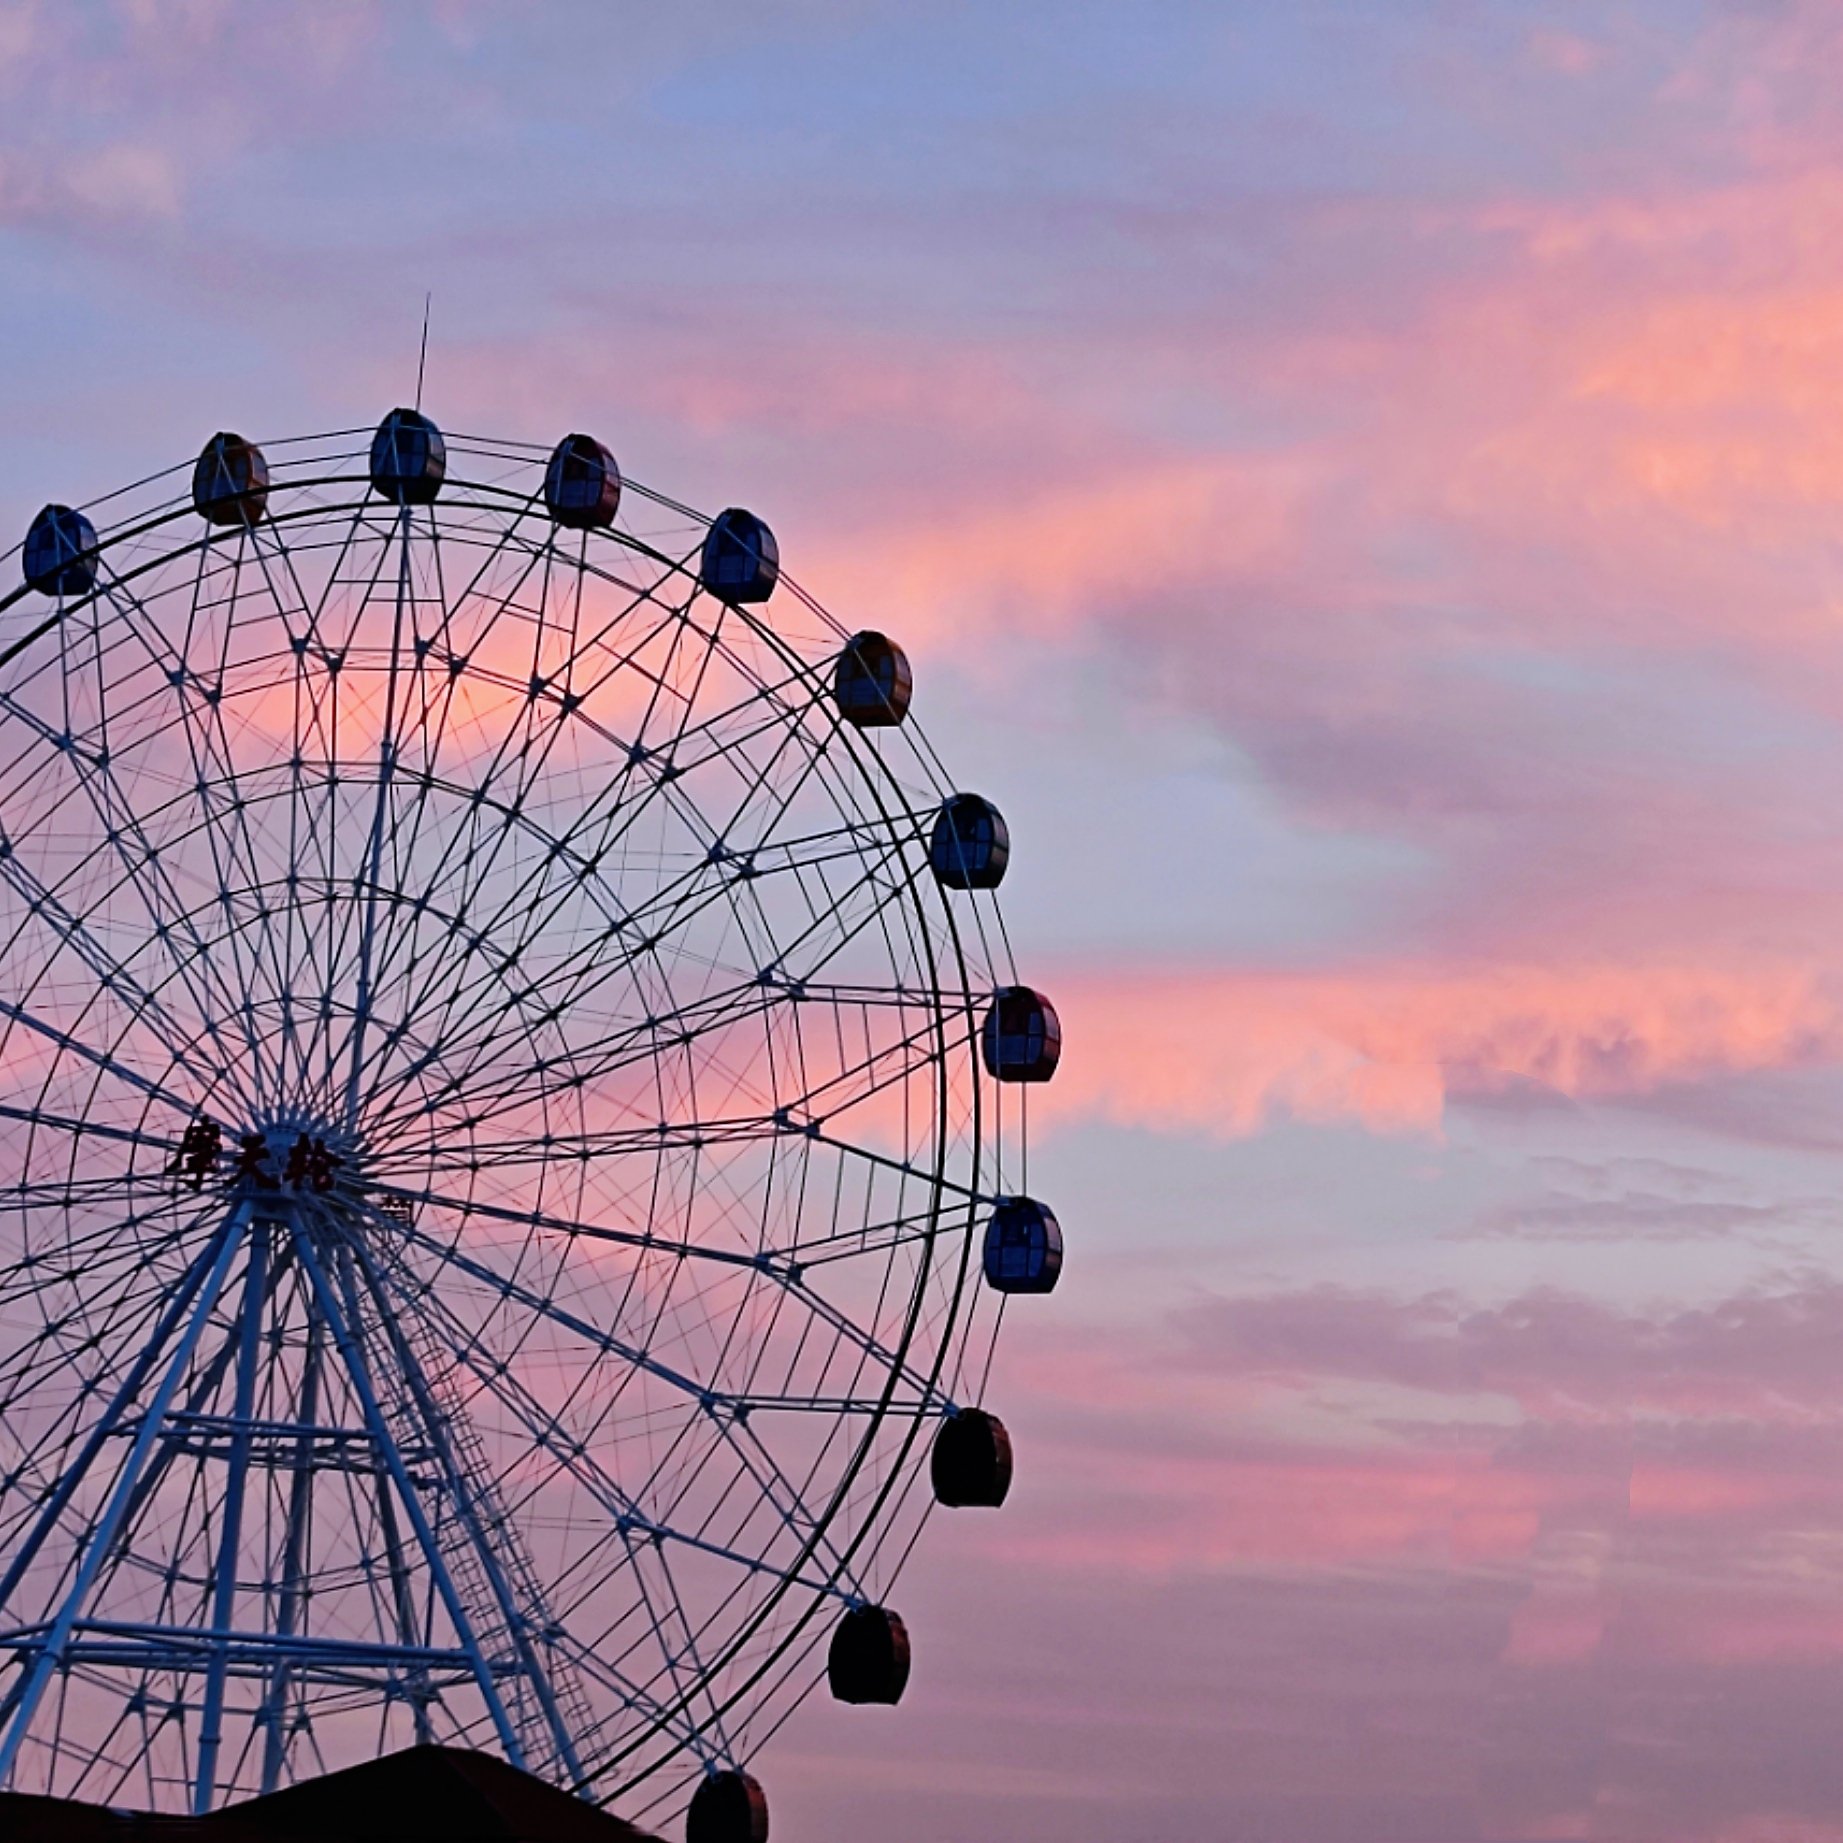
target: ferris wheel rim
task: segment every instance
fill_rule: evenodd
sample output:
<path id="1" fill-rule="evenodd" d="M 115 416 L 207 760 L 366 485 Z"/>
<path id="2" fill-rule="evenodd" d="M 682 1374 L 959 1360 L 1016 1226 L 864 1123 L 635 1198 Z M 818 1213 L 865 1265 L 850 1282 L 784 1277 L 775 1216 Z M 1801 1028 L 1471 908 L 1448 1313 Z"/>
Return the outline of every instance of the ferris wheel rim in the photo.
<path id="1" fill-rule="evenodd" d="M 860 1475 L 872 1462 L 872 1447 L 878 1433 L 893 1411 L 904 1365 L 919 1334 L 938 1250 L 952 1271 L 944 1322 L 949 1330 L 957 1321 L 973 1275 L 972 1222 L 980 1205 L 992 1202 L 995 1192 L 948 1179 L 949 1106 L 946 1093 L 951 1059 L 969 1055 L 976 1027 L 961 918 L 950 901 L 929 907 L 925 879 L 912 878 L 895 900 L 899 909 L 914 908 L 919 925 L 910 943 L 926 958 L 933 992 L 943 990 L 933 959 L 939 930 L 960 970 L 960 1002 L 950 1010 L 937 1005 L 932 1019 L 936 1045 L 926 1061 L 938 1090 L 934 1112 L 934 1179 L 925 1234 L 904 1234 L 905 1245 L 918 1251 L 916 1269 L 892 1362 L 885 1367 L 878 1413 L 868 1422 L 801 1552 L 799 1567 L 787 1570 L 708 1668 L 711 1673 L 741 1658 L 786 1599 L 802 1590 L 806 1562 L 820 1557 L 822 1540 L 840 1518 Z M 838 1592 L 859 1553 L 879 1539 L 883 1512 L 894 1496 L 914 1491 L 917 1478 L 910 1460 L 923 1429 L 923 1410 L 898 1415 L 906 1424 L 867 1510 L 860 1508 L 843 1550 L 823 1564 L 824 1592 L 809 1597 L 801 1613 L 720 1702 L 712 1699 L 701 1717 L 692 1710 L 697 1687 L 686 1688 L 676 1701 L 658 1708 L 649 1728 L 623 1743 L 577 1781 L 582 1788 L 597 1786 L 597 1796 L 619 1796 L 655 1778 L 666 1766 L 656 1761 L 603 1794 L 599 1785 L 682 1714 L 693 1743 L 708 1729 L 720 1730 L 724 1719 L 794 1652 L 831 1594 Z M 137 522 L 120 525 L 99 537 L 98 557 L 120 551 L 130 568 L 106 583 L 101 571 L 91 595 L 60 602 L 52 616 L 0 650 L 0 673 L 63 622 L 108 599 L 111 594 L 158 573 L 178 559 L 197 559 L 202 570 L 207 559 L 235 542 L 254 541 L 249 530 L 214 529 L 141 560 L 128 559 L 124 547 L 155 537 L 187 516 L 187 508 L 175 504 Z M 875 740 L 835 720 L 830 744 L 849 764 L 860 791 L 875 801 L 877 817 L 889 839 L 914 839 L 916 814 L 900 801 L 887 798 L 896 788 Z M 329 501 L 294 514 L 284 509 L 263 522 L 275 535 L 347 517 L 355 527 L 367 520 L 399 523 L 407 545 L 413 523 L 411 507 L 382 507 L 373 497 Z M 726 605 L 722 617 L 747 629 L 752 642 L 782 662 L 790 682 L 803 685 L 816 705 L 826 695 L 822 671 L 788 642 L 766 617 L 742 606 Z M 453 490 L 480 494 L 503 509 L 518 508 L 518 517 L 537 512 L 536 495 L 516 493 L 493 483 L 453 477 Z M 400 1202 L 452 1205 L 456 1223 L 476 1208 L 491 1213 L 494 1205 L 443 1196 L 432 1182 L 415 1191 L 403 1183 L 390 1187 Z M 612 542 L 641 554 L 695 589 L 695 580 L 685 557 L 675 557 L 625 533 L 613 533 Z M 922 1404 L 933 1398 L 954 1361 L 947 1329 L 929 1343 Z M 976 1080 L 970 1084 L 971 1126 L 973 1169 L 978 1170 L 985 1096 Z M 170 1091 L 143 1095 L 143 1121 L 157 1103 L 179 1118 L 188 1114 L 187 1096 Z M 846 630 L 783 577 L 790 592 L 824 621 L 836 638 Z M 857 1149 L 822 1132 L 822 1122 L 814 1120 L 809 1138 L 812 1144 L 835 1146 L 841 1156 Z M 626 485 L 672 511 L 689 515 L 689 509 L 628 481 Z M 586 533 L 579 558 L 563 558 L 564 565 L 592 575 Z M 0 997 L 0 1043 L 23 1021 L 5 1013 L 5 1000 Z M 326 486 L 357 485 L 359 476 L 335 474 L 316 482 Z M 773 1311 L 787 1310 L 792 1288 L 776 1285 Z M 546 556 L 561 549 L 550 534 L 533 551 Z M 541 1212 L 534 1210 L 515 1220 L 534 1232 Z M 221 935 L 205 934 L 213 944 L 254 923 L 239 922 Z M 175 966 L 154 989 L 153 996 L 181 977 Z M 461 453 L 480 438 L 453 437 L 453 450 Z M 196 1034 L 179 1047 L 196 1057 L 201 1039 Z M 111 1070 L 99 1063 L 93 1071 L 92 1090 Z M 57 1071 L 58 1058 L 53 1058 L 44 1075 L 45 1092 Z M 0 616 L 20 599 L 17 593 L 0 599 Z M 284 483 L 290 490 L 316 483 L 310 479 L 292 478 Z M 985 909 L 973 910 L 982 937 L 987 924 Z M 0 1197 L 0 1237 L 4 1236 L 6 1205 Z M 528 823 L 521 814 L 508 817 L 508 827 Z M 436 508 L 415 508 L 434 523 Z M 28 925 L 23 917 L 14 930 L 15 941 Z M 616 582 L 613 572 L 603 571 L 600 580 Z M 900 1169 L 919 1178 L 906 1159 Z M 860 1365 L 871 1357 L 868 1347 L 859 1354 Z M 185 794 L 175 793 L 172 804 L 183 805 Z M 303 437 L 303 445 L 332 438 Z M 738 1335 L 739 1319 L 731 1323 L 730 1336 Z M 458 783 L 441 791 L 459 795 Z M 755 1361 L 765 1361 L 765 1344 Z M 535 449 L 518 457 L 529 461 Z"/>

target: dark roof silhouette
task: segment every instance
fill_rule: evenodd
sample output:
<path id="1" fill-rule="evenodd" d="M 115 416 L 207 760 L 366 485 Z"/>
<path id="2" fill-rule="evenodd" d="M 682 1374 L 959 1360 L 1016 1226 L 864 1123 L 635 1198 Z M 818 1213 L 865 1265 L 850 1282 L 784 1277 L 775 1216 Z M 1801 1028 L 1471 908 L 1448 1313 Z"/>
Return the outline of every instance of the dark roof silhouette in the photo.
<path id="1" fill-rule="evenodd" d="M 390 1839 L 392 1843 L 598 1843 L 658 1843 L 644 1832 L 489 1755 L 454 1748 L 423 1745 L 326 1775 L 198 1817 L 128 1812 L 64 1799 L 0 1793 L 0 1835 L 9 1843 L 323 1843 Z"/>

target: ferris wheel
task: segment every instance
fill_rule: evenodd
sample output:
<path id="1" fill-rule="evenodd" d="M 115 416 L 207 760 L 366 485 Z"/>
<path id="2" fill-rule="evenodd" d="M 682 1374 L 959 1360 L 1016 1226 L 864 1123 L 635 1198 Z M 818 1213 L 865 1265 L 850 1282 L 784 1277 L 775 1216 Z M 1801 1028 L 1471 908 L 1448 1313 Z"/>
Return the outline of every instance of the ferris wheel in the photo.
<path id="1" fill-rule="evenodd" d="M 191 463 L 79 509 L 47 506 L 17 552 L 25 584 L 0 603 L 0 1785 L 105 1803 L 202 1811 L 418 1741 L 479 1747 L 640 1820 L 685 1809 L 695 1843 L 765 1836 L 765 1800 L 748 1767 L 803 1694 L 823 1681 L 840 1702 L 896 1702 L 909 1675 L 910 1639 L 888 1590 L 931 1505 L 999 1505 L 1012 1479 L 1008 1433 L 980 1404 L 1001 1306 L 1056 1284 L 1062 1234 L 1028 1184 L 1025 1102 L 1061 1052 L 1054 1008 L 1015 977 L 993 899 L 1010 851 L 999 810 L 951 784 L 910 721 L 910 662 L 882 633 L 848 633 L 783 575 L 769 526 L 740 507 L 708 519 L 629 480 L 591 436 L 545 448 L 444 434 L 420 411 L 396 410 L 376 429 L 257 445 L 222 433 Z"/>

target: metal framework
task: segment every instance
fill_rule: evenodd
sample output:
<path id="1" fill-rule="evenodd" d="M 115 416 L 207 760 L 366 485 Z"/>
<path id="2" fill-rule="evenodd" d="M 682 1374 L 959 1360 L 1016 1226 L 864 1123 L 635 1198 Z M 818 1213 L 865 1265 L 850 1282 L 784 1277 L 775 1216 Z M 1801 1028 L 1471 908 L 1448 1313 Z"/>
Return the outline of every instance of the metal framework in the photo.
<path id="1" fill-rule="evenodd" d="M 195 1811 L 415 1739 L 477 1745 L 641 1815 L 674 1807 L 702 1767 L 744 1760 L 814 1680 L 813 1652 L 842 1606 L 880 1598 L 926 1510 L 915 1476 L 933 1420 L 980 1395 L 998 1301 L 979 1290 L 975 1238 L 994 1197 L 1025 1189 L 1018 1103 L 977 1075 L 976 1011 L 1011 971 L 989 896 L 942 891 L 927 871 L 926 828 L 949 786 L 913 727 L 867 735 L 840 722 L 828 686 L 843 631 L 785 579 L 771 613 L 712 599 L 695 582 L 705 519 L 629 481 L 617 527 L 563 532 L 544 515 L 542 449 L 450 437 L 450 476 L 435 504 L 396 507 L 367 491 L 364 431 L 271 445 L 268 515 L 254 525 L 204 525 L 177 469 L 89 508 L 103 536 L 94 591 L 54 605 L 20 592 L 0 616 L 0 1784 Z"/>

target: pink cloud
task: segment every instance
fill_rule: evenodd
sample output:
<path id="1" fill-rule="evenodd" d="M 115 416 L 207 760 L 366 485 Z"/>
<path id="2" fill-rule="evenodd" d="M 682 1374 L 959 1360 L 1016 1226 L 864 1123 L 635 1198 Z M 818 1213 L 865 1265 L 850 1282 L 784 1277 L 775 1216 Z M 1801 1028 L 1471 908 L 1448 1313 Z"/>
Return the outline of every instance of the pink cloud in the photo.
<path id="1" fill-rule="evenodd" d="M 1494 1307 L 1478 1307 L 1442 1293 L 1407 1300 L 1330 1286 L 1244 1299 L 1221 1299 L 1185 1310 L 1178 1321 L 1193 1363 L 1213 1374 L 1291 1378 L 1330 1376 L 1447 1394 L 1493 1394 L 1508 1398 L 1526 1414 L 1543 1421 L 1588 1423 L 1649 1412 L 1691 1421 L 1758 1418 L 1770 1424 L 1831 1426 L 1843 1338 L 1843 1285 L 1817 1279 L 1802 1288 L 1739 1294 L 1709 1306 L 1627 1310 L 1556 1290 L 1533 1291 Z M 1729 1452 L 1722 1463 L 1657 1474 L 1658 1504 L 1692 1505 L 1700 1488 L 1705 1511 L 1720 1501 L 1715 1479 L 1731 1478 L 1739 1455 Z M 1744 1477 L 1733 1489 L 1753 1489 Z"/>
<path id="2" fill-rule="evenodd" d="M 1427 854 L 1419 923 L 1432 953 L 1520 961 L 1563 934 L 1577 959 L 1667 958 L 1719 966 L 1765 947 L 1818 963 L 1843 903 L 1810 852 L 1812 792 L 1838 764 L 1816 721 L 1843 699 L 1830 651 L 1838 595 L 1821 548 L 1843 492 L 1843 448 L 1828 409 L 1843 388 L 1843 346 L 1830 331 L 1843 290 L 1843 190 L 1821 170 L 1666 190 L 1440 203 L 1391 196 L 1300 205 L 1270 229 L 1277 281 L 1215 317 L 1176 315 L 1126 329 L 1097 315 L 1033 343 L 802 324 L 755 304 L 745 340 L 712 304 L 618 352 L 594 334 L 478 342 L 445 362 L 468 419 L 524 421 L 535 402 L 619 402 L 623 459 L 648 478 L 652 431 L 692 427 L 723 443 L 731 471 L 771 472 L 789 569 L 848 621 L 873 619 L 909 644 L 924 682 L 947 670 L 997 695 L 1051 658 L 1082 661 L 1161 716 L 1220 730 L 1294 819 L 1320 829 L 1402 837 Z M 1300 1062 L 1301 1105 L 1425 1119 L 1428 1088 L 1341 1067 L 1336 1047 Z M 1216 436 L 1204 440 L 1143 406 L 1180 396 Z M 1327 287 L 1381 244 L 1394 266 Z M 1309 299 L 1288 296 L 1288 264 L 1312 281 Z"/>
<path id="3" fill-rule="evenodd" d="M 1567 76 L 1584 76 L 1603 63 L 1607 55 L 1606 47 L 1574 33 L 1550 29 L 1531 32 L 1528 42 L 1530 54 L 1542 67 Z"/>
<path id="4" fill-rule="evenodd" d="M 1843 1012 L 1823 975 L 1805 966 L 1768 964 L 1741 968 L 1671 966 L 1500 967 L 1471 971 L 1387 966 L 1322 974 L 1180 971 L 1110 979 L 1076 976 L 1053 983 L 1068 1039 L 1064 1062 L 1045 1100 L 1051 1122 L 1098 1116 L 1137 1126 L 1241 1137 L 1280 1120 L 1355 1123 L 1376 1132 L 1438 1133 L 1450 1098 L 1525 1083 L 1571 1098 L 1634 1095 L 1718 1075 L 1834 1063 L 1843 1052 Z"/>

